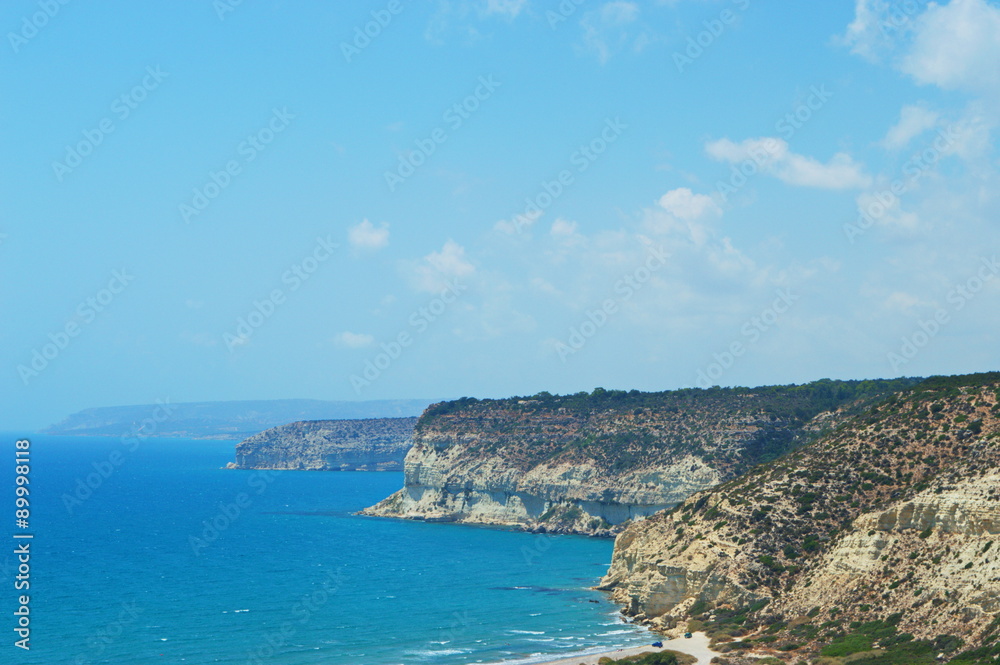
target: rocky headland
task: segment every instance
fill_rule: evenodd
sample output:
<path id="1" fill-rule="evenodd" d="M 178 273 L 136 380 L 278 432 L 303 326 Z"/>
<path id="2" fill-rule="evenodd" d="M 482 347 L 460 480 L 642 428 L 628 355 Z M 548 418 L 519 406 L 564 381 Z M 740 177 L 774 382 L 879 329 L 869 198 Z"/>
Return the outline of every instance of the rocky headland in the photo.
<path id="1" fill-rule="evenodd" d="M 705 628 L 728 655 L 721 662 L 753 662 L 746 655 L 775 657 L 779 662 L 866 665 L 870 663 L 982 665 L 1000 660 L 1000 487 L 1000 373 L 931 379 L 854 415 L 806 446 L 714 488 L 693 495 L 673 509 L 631 525 L 617 537 L 612 566 L 601 584 L 632 618 L 669 634 Z"/>
<path id="2" fill-rule="evenodd" d="M 414 444 L 405 461 L 405 487 L 362 514 L 386 517 L 510 526 L 543 532 L 612 536 L 631 523 L 677 505 L 696 492 L 739 477 L 754 466 L 801 447 L 873 401 L 915 382 L 905 379 L 890 381 L 820 381 L 800 386 L 692 389 L 652 393 L 601 390 L 562 397 L 543 393 L 530 397 L 495 400 L 464 399 L 430 406 L 420 418 L 414 432 Z"/>
<path id="3" fill-rule="evenodd" d="M 399 471 L 403 469 L 403 461 L 412 444 L 412 435 L 417 418 L 382 418 L 355 420 L 333 420 L 303 421 L 272 428 L 243 440 L 236 447 L 236 461 L 228 467 L 242 469 L 281 469 L 343 471 Z"/>

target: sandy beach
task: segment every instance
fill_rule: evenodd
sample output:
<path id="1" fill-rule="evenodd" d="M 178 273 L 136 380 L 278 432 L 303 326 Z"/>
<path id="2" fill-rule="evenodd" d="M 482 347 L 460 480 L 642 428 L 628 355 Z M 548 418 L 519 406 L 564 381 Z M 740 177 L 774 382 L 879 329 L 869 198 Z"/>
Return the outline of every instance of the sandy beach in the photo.
<path id="1" fill-rule="evenodd" d="M 601 658 L 608 657 L 615 659 L 646 653 L 671 650 L 688 654 L 698 658 L 696 665 L 709 665 L 712 658 L 720 654 L 711 650 L 709 646 L 709 638 L 703 633 L 694 633 L 691 638 L 678 638 L 663 641 L 663 649 L 650 646 L 623 649 L 584 656 L 547 661 L 538 665 L 597 665 Z"/>

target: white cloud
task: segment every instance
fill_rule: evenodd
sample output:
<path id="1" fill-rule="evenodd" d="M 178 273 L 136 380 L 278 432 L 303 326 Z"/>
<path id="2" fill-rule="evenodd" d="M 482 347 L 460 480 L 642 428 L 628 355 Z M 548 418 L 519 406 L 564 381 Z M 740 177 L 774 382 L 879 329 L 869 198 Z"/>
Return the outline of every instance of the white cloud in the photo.
<path id="1" fill-rule="evenodd" d="M 893 291 L 883 300 L 883 306 L 886 310 L 906 315 L 912 315 L 918 306 L 923 306 L 927 304 L 915 295 L 904 291 Z"/>
<path id="2" fill-rule="evenodd" d="M 903 210 L 900 197 L 894 196 L 887 196 L 885 192 L 889 190 L 890 186 L 887 182 L 882 190 L 876 193 L 870 192 L 863 193 L 857 197 L 857 207 L 859 211 L 867 211 L 878 227 L 898 233 L 905 234 L 911 234 L 921 229 L 920 217 L 912 211 Z"/>
<path id="3" fill-rule="evenodd" d="M 881 142 L 882 146 L 890 150 L 898 150 L 904 148 L 914 138 L 935 126 L 939 117 L 937 113 L 919 106 L 907 105 L 902 108 L 899 121 L 887 133 Z"/>
<path id="4" fill-rule="evenodd" d="M 982 0 L 953 0 L 947 5 L 931 3 L 923 14 L 916 19 L 912 47 L 900 62 L 900 69 L 920 84 L 932 84 L 945 89 L 981 90 L 1000 91 L 1000 8 Z"/>
<path id="5" fill-rule="evenodd" d="M 850 49 L 852 53 L 873 61 L 878 59 L 890 48 L 892 41 L 890 36 L 904 30 L 909 23 L 910 17 L 905 14 L 898 14 L 893 17 L 889 17 L 890 4 L 884 0 L 855 0 L 855 18 L 848 26 L 844 35 L 838 40 Z"/>
<path id="6" fill-rule="evenodd" d="M 492 15 L 496 14 L 510 18 L 516 18 L 521 12 L 527 4 L 527 0 L 488 0 L 483 11 L 487 15 Z"/>
<path id="7" fill-rule="evenodd" d="M 360 223 L 350 228 L 348 234 L 348 239 L 351 246 L 356 249 L 375 250 L 383 248 L 387 246 L 389 241 L 389 233 L 388 224 L 382 223 L 377 229 L 369 220 L 365 219 Z"/>
<path id="8" fill-rule="evenodd" d="M 541 210 L 532 210 L 523 213 L 519 213 L 509 220 L 499 220 L 493 227 L 495 231 L 509 235 L 527 232 L 531 227 L 543 214 Z"/>
<path id="9" fill-rule="evenodd" d="M 720 215 L 722 211 L 711 197 L 703 194 L 694 194 L 689 188 L 678 188 L 663 195 L 658 201 L 659 205 L 675 217 L 688 221 L 693 221 L 709 215 L 716 216 Z"/>
<path id="10" fill-rule="evenodd" d="M 559 239 L 570 239 L 580 234 L 577 234 L 578 224 L 575 222 L 566 220 L 558 217 L 553 223 L 550 232 L 553 237 Z"/>
<path id="11" fill-rule="evenodd" d="M 562 293 L 552 284 L 546 279 L 539 277 L 535 277 L 531 279 L 530 286 L 531 290 L 540 293 L 551 296 L 562 296 Z"/>
<path id="12" fill-rule="evenodd" d="M 614 0 L 584 14 L 580 22 L 583 32 L 583 41 L 585 49 L 595 53 L 601 62 L 605 63 L 615 51 L 631 44 L 634 49 L 638 50 L 651 41 L 649 36 L 643 33 L 633 38 L 630 33 L 631 24 L 635 23 L 641 13 L 637 3 L 623 0 Z"/>
<path id="13" fill-rule="evenodd" d="M 341 346 L 353 349 L 364 348 L 372 345 L 375 341 L 374 337 L 368 334 L 356 333 L 348 331 L 344 331 L 334 338 L 335 343 Z"/>
<path id="14" fill-rule="evenodd" d="M 427 40 L 437 44 L 443 43 L 445 37 L 453 33 L 459 35 L 468 43 L 475 43 L 483 37 L 477 25 L 496 18 L 514 21 L 528 6 L 528 0 L 439 0 L 435 12 L 431 17 L 424 33 Z"/>
<path id="15" fill-rule="evenodd" d="M 713 232 L 707 223 L 721 216 L 722 210 L 708 195 L 694 193 L 689 188 L 678 188 L 665 193 L 658 201 L 658 207 L 645 212 L 644 229 L 656 235 L 668 236 L 699 247 L 703 246 L 713 237 Z"/>
<path id="16" fill-rule="evenodd" d="M 1000 8 L 987 0 L 952 0 L 948 3 L 892 2 L 885 0 L 855 0 L 855 16 L 840 41 L 854 53 L 872 61 L 887 60 L 918 83 L 935 85 L 944 89 L 1000 93 Z"/>
<path id="17" fill-rule="evenodd" d="M 449 281 L 454 280 L 461 280 L 472 276 L 476 270 L 475 266 L 465 258 L 465 248 L 450 239 L 443 245 L 441 250 L 426 255 L 423 260 L 415 265 L 409 266 L 409 275 L 412 286 L 418 290 L 431 293 L 437 293 L 447 288 Z"/>
<path id="18" fill-rule="evenodd" d="M 707 143 L 705 147 L 709 156 L 717 160 L 735 164 L 749 161 L 755 163 L 760 170 L 773 176 L 790 185 L 826 189 L 847 189 L 868 187 L 872 180 L 864 171 L 863 166 L 856 162 L 846 153 L 836 153 L 826 165 L 813 158 L 791 152 L 787 143 L 781 139 L 769 137 L 755 139 L 749 139 L 736 143 L 728 139 L 721 139 Z"/>

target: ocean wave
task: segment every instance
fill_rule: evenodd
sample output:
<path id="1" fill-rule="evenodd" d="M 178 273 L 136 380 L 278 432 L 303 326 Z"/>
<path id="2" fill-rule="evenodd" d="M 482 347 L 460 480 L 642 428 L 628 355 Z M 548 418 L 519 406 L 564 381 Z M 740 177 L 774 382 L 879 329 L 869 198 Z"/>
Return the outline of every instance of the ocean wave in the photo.
<path id="1" fill-rule="evenodd" d="M 483 664 L 484 665 L 536 665 L 558 659 L 565 659 L 582 658 L 596 654 L 609 652 L 608 646 L 603 646 L 577 651 L 558 653 L 536 653 L 526 657 Z"/>
<path id="2" fill-rule="evenodd" d="M 428 659 L 459 654 L 468 653 L 469 650 L 465 649 L 441 649 L 437 650 L 419 650 L 405 651 L 404 654 L 424 659 Z"/>

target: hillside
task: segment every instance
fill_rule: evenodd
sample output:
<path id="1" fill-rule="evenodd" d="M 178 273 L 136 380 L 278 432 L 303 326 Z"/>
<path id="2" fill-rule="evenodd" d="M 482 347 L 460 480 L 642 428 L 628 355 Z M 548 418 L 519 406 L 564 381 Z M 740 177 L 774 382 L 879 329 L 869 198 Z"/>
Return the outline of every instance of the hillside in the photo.
<path id="1" fill-rule="evenodd" d="M 236 448 L 236 461 L 229 468 L 252 469 L 285 469 L 363 471 L 402 471 L 403 460 L 411 445 L 416 418 L 383 418 L 356 420 L 334 420 L 297 422 L 266 430 L 239 443 Z"/>
<path id="2" fill-rule="evenodd" d="M 910 378 L 891 381 L 820 381 L 800 386 L 692 389 L 652 393 L 597 390 L 564 397 L 542 393 L 531 397 L 500 400 L 465 399 L 433 405 L 420 417 L 414 435 L 414 446 L 406 458 L 404 487 L 363 514 L 429 520 L 518 526 L 538 531 L 613 535 L 631 521 L 671 507 L 696 492 L 741 475 L 757 463 L 773 459 L 801 445 L 870 402 L 914 383 Z"/>
<path id="3" fill-rule="evenodd" d="M 677 507 L 630 526 L 617 538 L 612 565 L 602 584 L 631 616 L 668 633 L 703 627 L 732 650 L 731 663 L 756 662 L 737 657 L 743 651 L 776 656 L 788 662 L 865 664 L 996 663 L 1000 652 L 1000 553 L 994 545 L 1000 534 L 1000 373 L 930 379 L 847 420 L 812 444 L 710 490 L 692 496 Z"/>
<path id="4" fill-rule="evenodd" d="M 432 402 L 428 400 L 378 400 L 353 402 L 288 399 L 284 400 L 172 403 L 166 401 L 158 404 L 91 408 L 73 414 L 45 430 L 46 434 L 88 436 L 118 436 L 142 434 L 147 437 L 167 437 L 205 439 L 240 440 L 267 429 L 296 421 L 317 420 L 416 417 Z"/>

